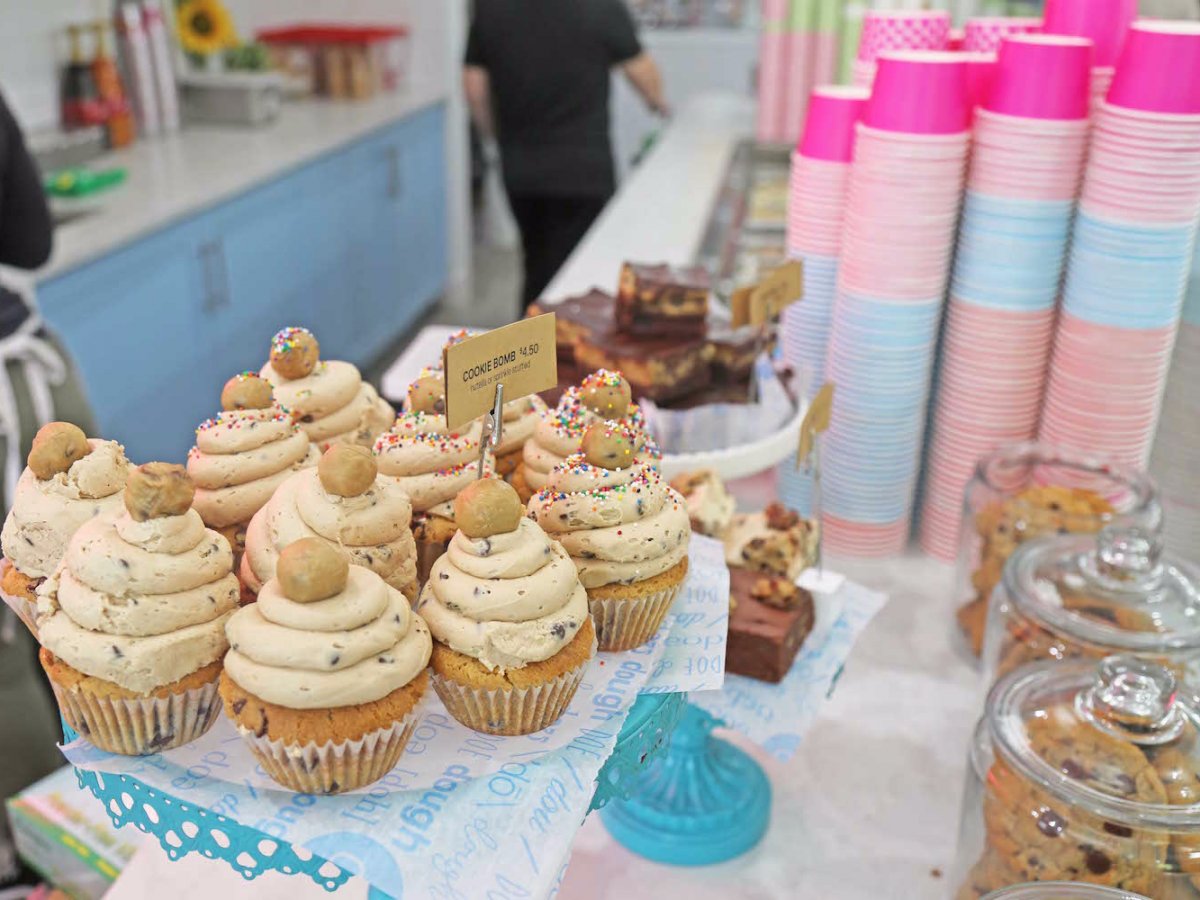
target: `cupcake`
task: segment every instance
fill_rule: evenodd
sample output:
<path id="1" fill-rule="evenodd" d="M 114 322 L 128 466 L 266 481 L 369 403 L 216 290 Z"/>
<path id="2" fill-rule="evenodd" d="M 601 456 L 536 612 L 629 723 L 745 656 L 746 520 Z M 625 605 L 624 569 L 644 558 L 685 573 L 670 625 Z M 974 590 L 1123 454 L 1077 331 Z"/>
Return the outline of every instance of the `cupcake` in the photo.
<path id="1" fill-rule="evenodd" d="M 69 541 L 78 528 L 93 517 L 122 509 L 122 493 L 131 467 L 120 444 L 112 441 L 89 440 L 77 426 L 62 421 L 44 425 L 34 437 L 26 468 L 17 481 L 12 504 L 0 535 L 5 556 L 0 584 L 7 601 L 36 636 L 36 589 L 54 572 L 66 552 Z"/>
<path id="2" fill-rule="evenodd" d="M 290 475 L 251 520 L 247 529 L 246 550 L 238 570 L 244 587 L 254 595 L 274 576 L 282 550 L 301 538 L 317 537 L 346 552 L 352 564 L 369 569 L 414 601 L 417 595 L 416 556 L 411 527 L 411 501 L 397 480 L 379 473 L 375 458 L 367 448 L 351 444 L 337 444 L 324 453 L 316 467 L 302 469 Z"/>
<path id="3" fill-rule="evenodd" d="M 225 623 L 238 604 L 239 588 L 229 544 L 221 534 L 206 527 L 191 505 L 194 488 L 182 466 L 155 462 L 134 469 L 124 490 L 124 510 L 90 519 L 72 537 L 61 565 L 38 591 L 40 658 L 67 724 L 99 748 L 117 754 L 146 755 L 186 744 L 208 731 L 218 710 L 217 684 L 226 650 Z"/>
<path id="4" fill-rule="evenodd" d="M 523 446 L 522 460 L 512 475 L 511 481 L 525 503 L 532 495 L 546 487 L 550 472 L 568 456 L 579 451 L 583 434 L 591 424 L 607 420 L 621 421 L 639 436 L 638 462 L 656 465 L 662 454 L 645 433 L 645 422 L 639 407 L 633 403 L 630 384 L 619 372 L 600 369 L 584 378 L 580 386 L 567 389 L 554 409 L 546 410 L 535 423 L 533 435 Z"/>
<path id="5" fill-rule="evenodd" d="M 560 541 L 575 562 L 580 580 L 587 592 L 601 650 L 626 650 L 643 644 L 655 634 L 682 585 L 688 569 L 689 519 L 684 499 L 664 482 L 652 465 L 637 461 L 637 435 L 618 423 L 595 423 L 585 432 L 581 452 L 568 458 L 551 472 L 546 487 L 529 502 L 530 514 L 550 535 Z"/>
<path id="6" fill-rule="evenodd" d="M 525 515 L 515 489 L 497 478 L 471 482 L 457 497 L 454 504 L 458 528 L 447 553 L 436 561 L 417 606 L 435 638 L 431 660 L 434 687 L 450 714 L 469 728 L 492 734 L 515 735 L 536 732 L 554 723 L 568 706 L 596 649 L 595 630 L 588 612 L 587 595 L 565 550 Z"/>
<path id="7" fill-rule="evenodd" d="M 545 402 L 535 394 L 505 402 L 503 406 L 503 423 L 500 441 L 494 452 L 494 467 L 497 475 L 508 478 L 513 474 L 522 460 L 525 443 L 532 437 L 538 422 L 548 412 Z M 419 378 L 409 387 L 405 402 L 405 411 L 422 410 L 437 414 L 444 414 L 444 376 L 440 368 L 430 367 L 423 370 Z"/>
<path id="8" fill-rule="evenodd" d="M 482 427 L 477 419 L 461 430 L 448 429 L 444 414 L 438 411 L 442 399 L 435 391 L 416 388 L 429 384 L 428 376 L 415 382 L 408 398 L 411 409 L 398 417 L 391 430 L 383 434 L 376 443 L 374 450 L 381 473 L 395 478 L 411 500 L 413 512 L 413 532 L 418 552 L 418 573 L 422 582 L 426 579 L 433 563 L 444 551 L 457 530 L 453 503 L 455 496 L 478 476 Z M 485 474 L 491 474 L 490 460 L 485 466 Z"/>
<path id="9" fill-rule="evenodd" d="M 220 685 L 224 709 L 270 778 L 290 790 L 310 794 L 331 794 L 357 789 L 378 780 L 395 766 L 416 724 L 415 709 L 427 688 L 431 640 L 427 625 L 411 609 L 408 598 L 369 569 L 350 564 L 345 554 L 323 539 L 305 537 L 282 550 L 275 575 L 259 592 L 258 602 L 236 612 L 225 625 L 230 647 Z"/>
<path id="10" fill-rule="evenodd" d="M 292 417 L 320 452 L 337 443 L 353 443 L 369 447 L 378 435 L 389 427 L 396 413 L 361 376 L 357 368 L 348 362 L 319 360 L 319 344 L 307 329 L 291 327 L 282 330 L 273 337 L 269 362 L 259 372 L 273 387 L 275 399 Z"/>
<path id="11" fill-rule="evenodd" d="M 245 532 L 251 518 L 270 499 L 276 488 L 298 469 L 315 465 L 319 455 L 304 432 L 275 404 L 270 384 L 255 373 L 246 372 L 229 379 L 221 393 L 222 412 L 201 424 L 196 431 L 196 444 L 188 454 L 187 471 L 196 486 L 194 506 L 207 526 L 225 534 L 238 560 L 245 549 Z"/>

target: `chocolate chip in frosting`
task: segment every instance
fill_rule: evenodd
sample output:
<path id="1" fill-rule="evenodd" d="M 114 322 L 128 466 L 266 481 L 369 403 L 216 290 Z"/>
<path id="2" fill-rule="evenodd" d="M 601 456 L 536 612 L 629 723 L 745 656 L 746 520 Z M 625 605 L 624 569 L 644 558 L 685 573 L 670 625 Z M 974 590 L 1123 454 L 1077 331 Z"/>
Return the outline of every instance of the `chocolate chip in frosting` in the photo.
<path id="1" fill-rule="evenodd" d="M 555 638 L 562 640 L 565 636 L 566 632 L 566 624 L 559 622 L 561 623 L 555 623 L 551 628 L 551 632 Z"/>
<path id="2" fill-rule="evenodd" d="M 111 647 L 113 654 L 115 658 L 123 658 L 123 653 L 117 645 L 113 644 Z"/>

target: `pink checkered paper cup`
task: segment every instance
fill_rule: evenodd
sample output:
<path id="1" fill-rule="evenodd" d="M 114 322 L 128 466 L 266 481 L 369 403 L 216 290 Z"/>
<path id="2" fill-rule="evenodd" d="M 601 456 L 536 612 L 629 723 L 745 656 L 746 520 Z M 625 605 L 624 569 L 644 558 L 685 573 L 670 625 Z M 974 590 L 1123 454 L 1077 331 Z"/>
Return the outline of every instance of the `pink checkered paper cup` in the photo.
<path id="1" fill-rule="evenodd" d="M 869 10 L 864 14 L 858 49 L 857 59 L 863 61 L 875 61 L 883 53 L 895 50 L 946 50 L 950 29 L 950 14 L 944 11 L 894 10 Z"/>
<path id="2" fill-rule="evenodd" d="M 1200 114 L 1200 22 L 1140 20 L 1133 23 L 1128 32 L 1107 97 L 1111 105 L 1150 112 L 1189 116 Z"/>
<path id="3" fill-rule="evenodd" d="M 959 54 L 939 51 L 895 51 L 881 54 L 877 59 L 877 69 L 870 98 L 864 110 L 862 122 L 870 127 L 884 131 L 926 135 L 946 135 L 963 133 L 969 129 L 971 117 L 966 81 L 966 65 Z"/>
<path id="4" fill-rule="evenodd" d="M 988 98 L 984 105 L 989 111 L 1016 117 L 1044 119 L 1086 119 L 1089 113 L 1090 99 L 1090 78 L 1093 48 L 1089 39 L 1068 36 L 1025 34 L 1006 38 L 1001 44 L 995 78 Z"/>
<path id="5" fill-rule="evenodd" d="M 997 52 L 1003 39 L 1008 36 L 1018 34 L 1035 33 L 1041 31 L 1041 19 L 1033 17 L 984 16 L 971 18 L 966 21 L 964 29 L 964 37 L 962 49 L 969 52 Z"/>
<path id="6" fill-rule="evenodd" d="M 1137 0 L 1045 0 L 1042 31 L 1047 34 L 1070 35 L 1091 39 L 1095 49 L 1093 66 L 1111 67 L 1116 65 L 1127 32 L 1137 13 Z"/>

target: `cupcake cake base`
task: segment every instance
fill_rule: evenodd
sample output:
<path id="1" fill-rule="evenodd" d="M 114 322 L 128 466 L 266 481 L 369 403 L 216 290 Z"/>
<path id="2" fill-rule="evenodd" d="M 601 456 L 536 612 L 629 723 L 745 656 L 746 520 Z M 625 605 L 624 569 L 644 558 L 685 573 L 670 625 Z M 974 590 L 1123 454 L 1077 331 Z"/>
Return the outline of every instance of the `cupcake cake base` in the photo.
<path id="1" fill-rule="evenodd" d="M 680 592 L 688 570 L 688 560 L 686 555 L 678 564 L 665 572 L 646 580 L 629 584 L 616 583 L 588 589 L 589 609 L 595 623 L 599 649 L 603 651 L 622 651 L 640 646 L 650 640 L 659 629 L 671 605 Z"/>
<path id="2" fill-rule="evenodd" d="M 526 478 L 526 466 L 522 460 L 514 469 L 511 474 L 506 478 L 517 492 L 520 499 L 523 504 L 528 504 L 529 501 L 536 492 L 529 484 Z"/>
<path id="3" fill-rule="evenodd" d="M 19 571 L 5 558 L 0 563 L 0 591 L 4 596 L 4 601 L 16 614 L 36 638 L 38 634 L 36 623 L 37 611 L 36 589 L 46 579 L 29 577 Z"/>
<path id="4" fill-rule="evenodd" d="M 202 736 L 212 725 L 221 710 L 217 695 L 217 683 L 223 664 L 218 660 L 175 682 L 162 686 L 149 695 L 140 695 L 105 680 L 84 674 L 63 661 L 43 647 L 38 657 L 50 681 L 64 719 L 70 727 L 97 747 L 111 753 L 136 756 L 156 753 L 186 744 Z"/>
<path id="5" fill-rule="evenodd" d="M 395 766 L 409 740 L 417 720 L 415 709 L 429 686 L 428 672 L 423 672 L 411 682 L 375 701 L 357 705 L 327 709 L 293 709 L 271 704 L 244 690 L 225 673 L 220 680 L 220 694 L 225 708 L 249 748 L 271 778 L 288 789 L 313 794 L 335 794 L 359 788 L 379 780 Z"/>
<path id="6" fill-rule="evenodd" d="M 596 632 L 589 617 L 569 643 L 551 658 L 501 672 L 490 670 L 477 660 L 434 640 L 430 664 L 433 671 L 433 686 L 450 714 L 467 727 L 479 732 L 501 735 L 522 735 L 539 731 L 554 723 L 570 703 L 596 650 Z"/>
<path id="7" fill-rule="evenodd" d="M 511 482 L 509 476 L 514 474 L 518 467 L 522 465 L 523 457 L 523 448 L 519 446 L 516 450 L 494 456 L 494 470 L 496 475 Z"/>

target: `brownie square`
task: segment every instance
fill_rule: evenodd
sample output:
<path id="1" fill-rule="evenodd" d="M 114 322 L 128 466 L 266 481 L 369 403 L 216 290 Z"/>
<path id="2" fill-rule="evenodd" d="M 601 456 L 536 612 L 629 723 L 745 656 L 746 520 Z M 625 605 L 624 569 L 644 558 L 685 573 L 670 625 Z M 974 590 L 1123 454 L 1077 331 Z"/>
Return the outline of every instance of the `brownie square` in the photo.
<path id="1" fill-rule="evenodd" d="M 730 613 L 726 661 L 726 671 L 777 684 L 786 676 L 802 644 L 814 627 L 815 611 L 811 594 L 803 589 L 796 589 L 799 593 L 794 606 L 783 608 L 768 604 L 754 596 L 756 585 L 765 579 L 785 581 L 778 577 L 736 568 L 731 569 L 731 595 L 736 603 Z"/>
<path id="2" fill-rule="evenodd" d="M 658 403 L 669 401 L 696 392 L 707 386 L 711 377 L 708 345 L 702 337 L 690 338 L 660 336 L 656 338 L 635 337 L 612 330 L 595 331 L 575 345 L 575 361 L 583 370 L 592 371 L 599 368 L 618 370 L 623 373 L 631 385 L 635 398 L 646 397 Z"/>
<path id="3" fill-rule="evenodd" d="M 596 330 L 612 329 L 615 318 L 616 299 L 612 295 L 598 289 L 593 289 L 585 294 L 567 298 L 556 304 L 539 303 L 531 305 L 527 316 L 550 312 L 555 313 L 557 357 L 562 361 L 571 363 L 574 359 L 574 346 L 580 340 L 588 337 Z"/>
<path id="4" fill-rule="evenodd" d="M 664 264 L 650 265 L 626 262 L 622 268 L 616 305 L 616 318 L 619 329 L 628 334 L 646 336 L 698 337 L 704 335 L 711 279 L 703 267 L 672 267 Z"/>
<path id="5" fill-rule="evenodd" d="M 759 346 L 760 334 L 758 329 L 747 327 L 734 329 L 726 325 L 709 327 L 708 340 L 711 347 L 712 365 L 715 379 L 719 380 L 748 381 L 756 359 L 757 352 L 770 350 L 773 342 L 770 337 Z"/>

